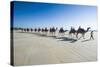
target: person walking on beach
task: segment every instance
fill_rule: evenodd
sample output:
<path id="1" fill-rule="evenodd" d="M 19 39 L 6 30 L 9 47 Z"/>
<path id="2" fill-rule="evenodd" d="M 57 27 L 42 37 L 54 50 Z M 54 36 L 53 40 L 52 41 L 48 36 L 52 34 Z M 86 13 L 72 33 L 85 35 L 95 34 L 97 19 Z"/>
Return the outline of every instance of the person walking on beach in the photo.
<path id="1" fill-rule="evenodd" d="M 93 32 L 94 31 L 91 31 L 90 36 L 90 40 L 93 39 L 94 41 Z"/>

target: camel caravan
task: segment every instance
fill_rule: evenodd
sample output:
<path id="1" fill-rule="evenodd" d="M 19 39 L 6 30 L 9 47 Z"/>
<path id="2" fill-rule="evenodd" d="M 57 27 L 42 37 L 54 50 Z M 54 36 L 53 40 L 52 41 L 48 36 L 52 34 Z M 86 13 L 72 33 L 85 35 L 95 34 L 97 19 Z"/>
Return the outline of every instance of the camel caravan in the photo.
<path id="1" fill-rule="evenodd" d="M 16 28 L 16 30 L 19 30 L 24 33 L 25 32 L 35 32 L 33 33 L 47 36 L 53 36 L 54 37 L 67 35 L 71 38 L 73 38 L 80 39 L 81 38 L 85 39 L 85 35 L 90 29 L 90 27 L 87 27 L 86 31 L 83 27 L 82 29 L 80 25 L 79 28 L 77 30 L 73 27 L 70 27 L 72 28 L 68 31 L 69 30 L 64 30 L 62 26 L 59 30 L 57 27 L 53 27 L 47 28 L 48 27 L 42 28 L 33 28 L 35 29 L 31 28 Z M 90 34 L 91 37 L 89 38 L 92 39 L 90 38 L 94 39 L 93 34 L 93 30 Z M 81 37 L 79 38 L 79 33 L 80 35 L 81 33 Z M 68 32 L 68 34 L 65 34 L 65 32 Z"/>
<path id="2" fill-rule="evenodd" d="M 85 30 L 86 29 L 82 28 L 79 26 L 78 30 L 74 30 L 76 29 L 72 27 L 71 28 L 69 32 L 69 35 L 73 36 L 71 35 L 76 35 L 76 38 L 78 38 L 78 33 L 79 35 L 80 33 L 85 40 L 85 34 L 89 31 L 90 27 L 89 27 Z"/>

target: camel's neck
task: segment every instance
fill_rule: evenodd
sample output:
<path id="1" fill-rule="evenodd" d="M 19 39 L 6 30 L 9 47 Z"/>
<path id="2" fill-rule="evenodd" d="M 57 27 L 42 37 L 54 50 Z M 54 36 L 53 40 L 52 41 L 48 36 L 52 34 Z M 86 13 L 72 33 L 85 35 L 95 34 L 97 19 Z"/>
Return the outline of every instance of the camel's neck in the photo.
<path id="1" fill-rule="evenodd" d="M 89 28 L 87 28 L 86 32 L 90 31 L 89 30 Z"/>

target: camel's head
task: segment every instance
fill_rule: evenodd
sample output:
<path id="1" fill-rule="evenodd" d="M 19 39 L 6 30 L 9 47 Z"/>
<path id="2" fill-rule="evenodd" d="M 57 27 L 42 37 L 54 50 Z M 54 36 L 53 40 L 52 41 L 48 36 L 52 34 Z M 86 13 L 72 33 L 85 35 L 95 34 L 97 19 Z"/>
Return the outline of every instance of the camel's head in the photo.
<path id="1" fill-rule="evenodd" d="M 91 27 L 88 27 L 87 30 L 88 32 L 90 28 L 91 30 Z"/>
<path id="2" fill-rule="evenodd" d="M 89 29 L 91 29 L 91 27 L 86 28 Z"/>

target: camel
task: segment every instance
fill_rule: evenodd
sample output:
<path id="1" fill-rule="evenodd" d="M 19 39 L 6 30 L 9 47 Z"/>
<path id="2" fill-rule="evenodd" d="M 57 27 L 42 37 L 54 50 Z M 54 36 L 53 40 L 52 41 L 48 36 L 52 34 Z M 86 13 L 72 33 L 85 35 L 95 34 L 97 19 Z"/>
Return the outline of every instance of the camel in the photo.
<path id="1" fill-rule="evenodd" d="M 46 26 L 44 30 L 46 35 L 47 35 L 48 31 L 47 27 Z"/>
<path id="2" fill-rule="evenodd" d="M 63 28 L 62 26 L 59 31 L 60 35 L 63 36 L 64 36 L 65 32 L 66 32 Z"/>
<path id="3" fill-rule="evenodd" d="M 56 36 L 55 35 L 57 28 L 53 27 L 51 28 L 49 29 L 51 30 L 49 30 L 52 36 Z"/>
<path id="4" fill-rule="evenodd" d="M 27 32 L 29 32 L 29 28 L 27 28 Z"/>
<path id="5" fill-rule="evenodd" d="M 37 28 L 35 28 L 34 31 L 37 32 Z"/>
<path id="6" fill-rule="evenodd" d="M 72 26 L 70 32 L 69 30 L 69 34 L 72 38 L 72 35 L 75 35 L 76 31 Z"/>
<path id="7" fill-rule="evenodd" d="M 43 27 L 41 30 L 43 33 L 45 31 Z"/>
<path id="8" fill-rule="evenodd" d="M 38 32 L 42 31 L 40 30 L 42 29 L 38 28 Z"/>
<path id="9" fill-rule="evenodd" d="M 32 33 L 33 31 L 32 27 L 31 29 L 30 29 Z"/>
<path id="10" fill-rule="evenodd" d="M 23 32 L 26 32 L 26 28 L 22 29 L 25 31 Z"/>
<path id="11" fill-rule="evenodd" d="M 45 29 L 43 27 L 41 30 L 41 34 L 44 35 Z"/>
<path id="12" fill-rule="evenodd" d="M 24 28 L 19 29 L 23 32 L 24 32 Z"/>
<path id="13" fill-rule="evenodd" d="M 84 29 L 79 27 L 79 28 L 76 32 L 76 36 L 78 39 L 78 34 L 82 34 L 82 36 L 85 40 L 85 37 L 84 37 L 87 31 L 88 32 L 90 28 L 89 26 L 86 31 L 85 29 L 84 31 Z"/>

